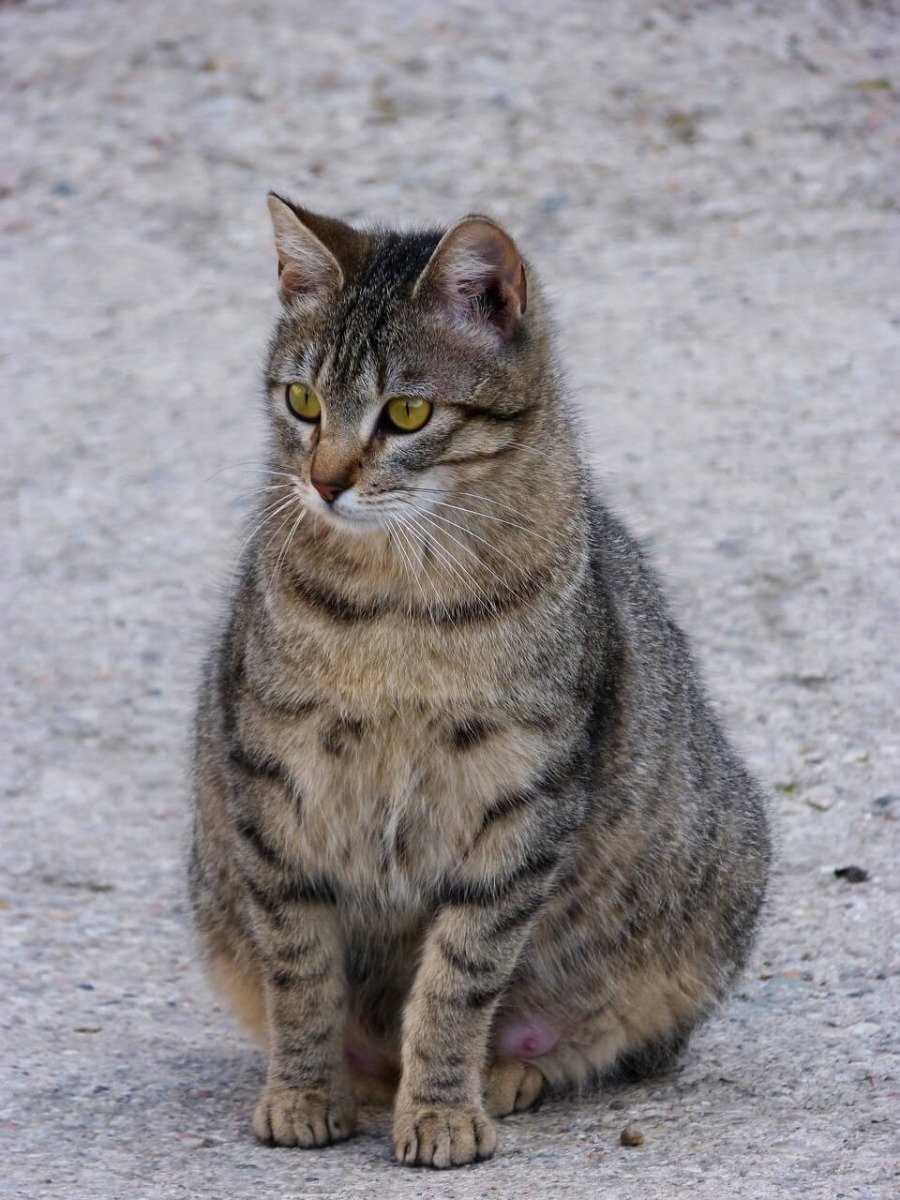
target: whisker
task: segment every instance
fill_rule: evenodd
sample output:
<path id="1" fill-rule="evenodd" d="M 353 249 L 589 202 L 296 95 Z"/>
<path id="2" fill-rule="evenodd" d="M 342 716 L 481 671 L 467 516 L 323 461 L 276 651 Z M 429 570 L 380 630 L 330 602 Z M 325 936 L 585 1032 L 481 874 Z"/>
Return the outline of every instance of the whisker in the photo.
<path id="1" fill-rule="evenodd" d="M 299 513 L 285 538 L 275 562 L 266 591 L 267 598 L 279 574 L 287 553 L 290 544 L 300 524 L 306 515 L 306 511 L 299 502 L 299 498 L 295 497 L 300 509 Z M 279 532 L 290 519 L 291 513 L 279 528 Z"/>
<path id="2" fill-rule="evenodd" d="M 498 554 L 515 568 L 518 576 L 520 569 L 520 564 L 497 547 L 494 543 L 468 528 L 432 510 L 427 516 L 433 520 L 438 520 L 459 530 L 489 547 L 494 553 Z M 487 569 L 492 569 L 484 561 L 483 556 L 477 556 Z M 501 577 L 497 573 L 493 572 L 499 581 Z M 508 586 L 504 580 L 503 585 Z M 453 537 L 448 533 L 447 536 Z"/>
<path id="3" fill-rule="evenodd" d="M 517 506 L 482 492 L 461 490 L 454 487 L 444 488 L 433 488 L 417 486 L 413 489 L 409 489 L 409 494 L 414 495 L 419 493 L 426 494 L 435 494 L 443 497 L 447 496 L 472 498 L 513 513 L 519 514 L 521 509 Z"/>
<path id="4" fill-rule="evenodd" d="M 427 608 L 427 601 L 419 580 L 415 573 L 412 563 L 409 557 L 409 549 L 404 547 L 400 537 L 401 532 L 394 518 L 388 517 L 388 535 L 400 559 L 404 575 L 408 578 L 410 583 L 415 582 L 422 595 L 423 603 Z"/>
<path id="5" fill-rule="evenodd" d="M 257 488 L 250 491 L 236 493 L 232 499 L 237 500 L 248 501 L 255 497 L 266 493 L 279 491 L 283 493 L 290 487 L 285 483 L 278 483 Z"/>
<path id="6" fill-rule="evenodd" d="M 289 472 L 279 471 L 258 460 L 246 460 L 235 463 L 227 464 L 217 469 L 200 482 L 207 483 L 226 471 L 236 469 L 241 467 L 254 468 L 261 474 L 273 476 L 283 476 L 290 479 L 297 477 Z"/>
<path id="7" fill-rule="evenodd" d="M 439 563 L 453 575 L 463 586 L 465 590 L 472 590 L 477 593 L 479 589 L 476 582 L 459 561 L 447 548 L 436 541 L 431 542 L 432 553 L 438 558 Z M 439 604 L 447 607 L 446 600 L 442 600 L 433 581 L 431 582 Z M 418 536 L 422 536 L 419 531 Z"/>
<path id="8" fill-rule="evenodd" d="M 446 501 L 439 500 L 434 502 L 439 506 L 474 515 L 524 531 L 530 535 L 543 541 L 548 545 L 554 546 L 555 544 L 552 540 L 523 524 L 511 520 L 450 503 Z"/>
<path id="9" fill-rule="evenodd" d="M 438 531 L 455 543 L 468 553 L 505 588 L 509 587 L 508 582 L 501 577 L 472 547 L 468 546 L 458 538 L 439 525 L 435 525 Z M 427 522 L 432 524 L 438 521 L 448 522 L 448 518 L 443 518 L 434 513 L 424 514 L 419 513 L 420 517 Z M 473 580 L 473 585 L 477 591 L 484 593 L 484 589 L 478 587 L 477 582 Z M 466 532 L 472 533 L 461 526 L 456 526 Z M 443 551 L 448 552 L 445 546 Z"/>
<path id="10" fill-rule="evenodd" d="M 293 493 L 285 499 L 273 502 L 271 509 L 266 510 L 262 520 L 253 528 L 240 545 L 237 557 L 241 557 L 254 538 L 269 522 L 273 520 L 296 500 L 296 496 Z"/>
<path id="11" fill-rule="evenodd" d="M 410 539 L 409 549 L 414 564 L 415 558 L 413 546 L 413 532 L 401 514 L 395 514 L 398 522 L 398 535 L 402 531 L 405 539 Z M 418 575 L 413 568 L 412 577 L 418 586 L 422 596 L 423 604 L 430 617 L 433 628 L 437 630 L 437 626 L 434 611 L 428 601 Z M 422 572 L 435 590 L 436 597 L 439 601 L 439 595 L 433 582 L 423 566 Z"/>

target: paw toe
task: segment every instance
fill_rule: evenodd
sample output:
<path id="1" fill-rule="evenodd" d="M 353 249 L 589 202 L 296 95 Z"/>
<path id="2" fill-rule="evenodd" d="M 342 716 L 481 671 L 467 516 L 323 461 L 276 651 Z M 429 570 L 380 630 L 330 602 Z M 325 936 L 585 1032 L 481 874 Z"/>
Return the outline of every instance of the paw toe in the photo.
<path id="1" fill-rule="evenodd" d="M 407 1114 L 398 1114 L 395 1124 L 395 1156 L 398 1162 L 408 1165 L 430 1166 L 439 1169 L 454 1167 L 491 1157 L 496 1149 L 496 1137 L 492 1124 L 484 1113 L 473 1109 L 434 1108 L 416 1110 Z"/>
<path id="2" fill-rule="evenodd" d="M 494 1063 L 489 1070 L 485 1088 L 485 1107 L 492 1116 L 502 1117 L 518 1111 L 524 1111 L 534 1106 L 540 1098 L 546 1081 L 539 1069 L 531 1064 L 513 1060 Z"/>
<path id="3" fill-rule="evenodd" d="M 265 1143 L 288 1147 L 315 1148 L 348 1138 L 353 1131 L 354 1114 L 351 1102 L 342 1096 L 330 1097 L 320 1092 L 288 1088 L 266 1088 L 258 1101 L 253 1118 L 254 1133 L 259 1140 Z"/>

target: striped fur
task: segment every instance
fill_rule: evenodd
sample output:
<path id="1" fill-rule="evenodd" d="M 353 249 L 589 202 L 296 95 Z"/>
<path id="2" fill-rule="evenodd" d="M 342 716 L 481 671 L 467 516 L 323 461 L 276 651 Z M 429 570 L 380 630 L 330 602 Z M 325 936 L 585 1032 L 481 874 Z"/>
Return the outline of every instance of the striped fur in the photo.
<path id="1" fill-rule="evenodd" d="M 631 1074 L 667 1065 L 726 990 L 745 961 L 766 882 L 769 848 L 761 796 L 711 714 L 686 644 L 636 543 L 598 501 L 577 454 L 577 429 L 553 360 L 540 293 L 529 276 L 527 305 L 506 236 L 476 298 L 462 316 L 446 307 L 447 274 L 470 262 L 452 246 L 438 290 L 428 283 L 445 246 L 437 234 L 360 233 L 295 210 L 300 230 L 281 240 L 283 310 L 270 348 L 266 397 L 275 520 L 261 509 L 223 631 L 202 685 L 197 723 L 195 836 L 189 874 L 196 919 L 213 977 L 269 1049 L 268 1078 L 253 1120 L 258 1137 L 283 1145 L 321 1146 L 353 1132 L 353 1067 L 395 1086 L 395 1152 L 401 1162 L 449 1166 L 490 1156 L 496 1141 L 490 1117 L 532 1105 L 548 1086 L 581 1088 L 612 1073 Z M 324 454 L 351 470 L 353 500 L 373 517 L 358 529 L 315 506 L 309 472 Z M 385 398 L 411 388 L 434 401 L 434 415 L 420 434 L 391 438 L 374 422 Z M 283 405 L 284 387 L 294 380 L 315 386 L 327 415 L 322 425 L 302 427 Z M 542 1052 L 500 1052 L 535 1028 Z M 299 238 L 303 269 L 289 269 Z M 317 277 L 318 240 L 329 243 Z M 482 224 L 477 249 L 494 235 Z"/>

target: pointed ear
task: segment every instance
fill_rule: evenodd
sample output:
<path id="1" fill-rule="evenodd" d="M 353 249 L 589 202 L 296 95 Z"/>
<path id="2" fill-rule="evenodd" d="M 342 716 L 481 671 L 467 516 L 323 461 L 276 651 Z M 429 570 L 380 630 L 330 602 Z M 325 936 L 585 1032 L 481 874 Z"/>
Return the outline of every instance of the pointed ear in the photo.
<path id="1" fill-rule="evenodd" d="M 512 238 L 498 225 L 487 217 L 471 215 L 462 219 L 443 236 L 415 285 L 413 295 L 432 295 L 453 317 L 492 327 L 506 340 L 511 337 L 527 306 L 527 288 L 524 264 Z"/>
<path id="2" fill-rule="evenodd" d="M 285 303 L 296 297 L 322 298 L 343 288 L 347 274 L 355 265 L 361 253 L 361 236 L 342 222 L 312 213 L 297 206 L 273 193 L 268 194 L 268 206 L 273 225 L 278 261 L 279 292 Z"/>

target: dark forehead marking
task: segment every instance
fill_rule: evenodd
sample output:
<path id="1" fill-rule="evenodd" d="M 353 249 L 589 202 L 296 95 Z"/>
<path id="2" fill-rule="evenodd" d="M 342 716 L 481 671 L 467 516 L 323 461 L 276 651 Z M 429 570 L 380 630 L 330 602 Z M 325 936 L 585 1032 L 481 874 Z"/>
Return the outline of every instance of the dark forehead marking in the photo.
<path id="1" fill-rule="evenodd" d="M 403 234 L 389 232 L 373 235 L 374 245 L 373 250 L 359 275 L 348 287 L 332 346 L 332 368 L 336 382 L 346 384 L 358 373 L 367 352 L 378 362 L 378 337 L 387 322 L 396 303 L 412 286 L 423 270 L 441 236 L 440 230 Z"/>

